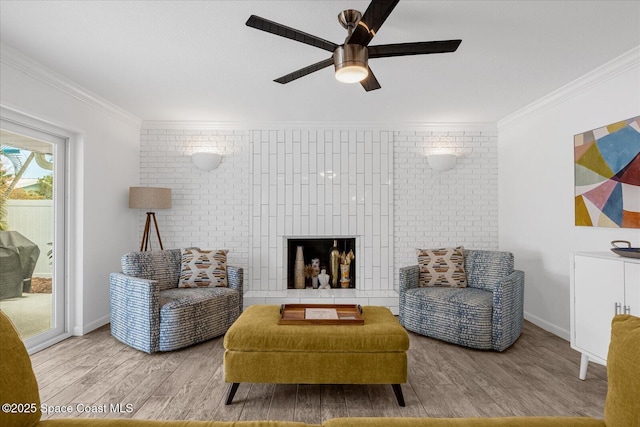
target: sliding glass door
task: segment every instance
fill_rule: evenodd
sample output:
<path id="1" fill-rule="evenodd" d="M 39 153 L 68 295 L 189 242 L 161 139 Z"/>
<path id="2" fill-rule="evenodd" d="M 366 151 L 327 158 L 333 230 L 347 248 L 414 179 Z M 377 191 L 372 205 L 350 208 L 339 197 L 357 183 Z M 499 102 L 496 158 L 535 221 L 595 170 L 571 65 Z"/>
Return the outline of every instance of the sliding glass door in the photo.
<path id="1" fill-rule="evenodd" d="M 0 309 L 11 318 L 28 348 L 36 349 L 64 334 L 67 328 L 65 309 L 65 187 L 65 164 L 67 139 L 30 123 L 26 124 L 3 117 L 0 123 Z"/>

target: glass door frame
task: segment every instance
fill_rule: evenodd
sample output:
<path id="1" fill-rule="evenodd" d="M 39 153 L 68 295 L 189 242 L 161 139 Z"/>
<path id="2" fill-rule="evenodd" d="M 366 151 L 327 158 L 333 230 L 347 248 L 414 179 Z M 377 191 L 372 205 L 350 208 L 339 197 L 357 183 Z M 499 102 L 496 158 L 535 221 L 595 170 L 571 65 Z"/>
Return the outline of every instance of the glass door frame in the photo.
<path id="1" fill-rule="evenodd" d="M 75 134 L 48 123 L 0 106 L 0 128 L 18 134 L 53 144 L 54 153 L 53 186 L 54 237 L 53 242 L 53 267 L 52 276 L 54 285 L 52 291 L 52 328 L 42 333 L 24 340 L 25 345 L 30 355 L 71 336 L 70 329 L 71 314 L 69 277 L 70 229 L 69 225 L 70 201 L 69 193 L 70 173 L 70 145 L 75 138 Z"/>

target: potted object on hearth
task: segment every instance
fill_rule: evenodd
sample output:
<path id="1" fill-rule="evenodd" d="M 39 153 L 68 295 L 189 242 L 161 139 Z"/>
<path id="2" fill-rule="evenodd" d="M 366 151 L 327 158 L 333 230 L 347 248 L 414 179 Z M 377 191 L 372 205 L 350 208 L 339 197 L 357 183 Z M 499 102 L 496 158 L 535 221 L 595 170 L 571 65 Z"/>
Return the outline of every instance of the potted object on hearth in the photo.
<path id="1" fill-rule="evenodd" d="M 330 251 L 329 256 L 329 263 L 331 283 L 331 288 L 337 288 L 338 286 L 339 269 L 340 257 L 340 252 L 337 246 L 337 240 L 333 240 L 333 246 Z"/>
<path id="2" fill-rule="evenodd" d="M 330 277 L 326 272 L 326 268 L 322 267 L 320 274 L 318 276 L 318 280 L 320 284 L 319 289 L 329 289 L 330 287 L 329 283 L 330 279 Z"/>
<path id="3" fill-rule="evenodd" d="M 340 283 L 342 288 L 348 288 L 350 285 L 350 268 L 351 262 L 355 257 L 355 256 L 352 250 L 347 254 L 341 252 L 339 257 L 340 263 Z"/>
<path id="4" fill-rule="evenodd" d="M 303 250 L 303 246 L 298 246 L 296 251 L 296 255 L 294 267 L 294 289 L 305 289 L 305 270 Z"/>
<path id="5" fill-rule="evenodd" d="M 318 277 L 320 273 L 320 271 L 319 258 L 313 258 L 311 263 L 312 271 L 311 281 L 313 290 L 318 288 Z"/>
<path id="6" fill-rule="evenodd" d="M 309 265 L 305 265 L 304 269 L 305 283 L 305 288 L 313 287 L 312 286 L 312 280 L 314 273 L 313 267 L 310 263 Z M 316 277 L 316 284 L 317 282 L 317 275 Z"/>

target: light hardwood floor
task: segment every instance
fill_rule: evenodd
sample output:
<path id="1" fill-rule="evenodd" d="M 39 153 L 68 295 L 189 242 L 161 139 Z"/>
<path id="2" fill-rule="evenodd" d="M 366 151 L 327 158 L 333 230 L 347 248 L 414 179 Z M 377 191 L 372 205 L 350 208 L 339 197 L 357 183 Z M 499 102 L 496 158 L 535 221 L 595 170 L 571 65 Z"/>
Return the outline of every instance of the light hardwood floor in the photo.
<path id="1" fill-rule="evenodd" d="M 410 333 L 411 347 L 408 353 L 409 373 L 407 383 L 402 385 L 407 407 L 398 407 L 391 387 L 387 385 L 303 385 L 241 384 L 232 405 L 224 405 L 227 387 L 223 379 L 222 355 L 224 350 L 221 337 L 183 350 L 149 355 L 127 347 L 111 337 L 107 326 L 82 337 L 73 337 L 33 355 L 32 360 L 39 384 L 42 403 L 52 407 L 56 405 L 72 405 L 72 414 L 43 415 L 43 418 L 82 417 L 165 419 L 236 420 L 271 419 L 320 423 L 333 417 L 374 416 L 433 417 L 553 415 L 602 417 L 607 385 L 605 367 L 590 364 L 586 381 L 578 380 L 580 354 L 570 349 L 569 343 L 525 321 L 524 333 L 511 348 L 502 353 L 471 350 Z M 106 405 L 106 413 L 78 413 L 77 404 L 102 408 Z M 110 412 L 109 404 L 122 404 L 123 413 Z"/>

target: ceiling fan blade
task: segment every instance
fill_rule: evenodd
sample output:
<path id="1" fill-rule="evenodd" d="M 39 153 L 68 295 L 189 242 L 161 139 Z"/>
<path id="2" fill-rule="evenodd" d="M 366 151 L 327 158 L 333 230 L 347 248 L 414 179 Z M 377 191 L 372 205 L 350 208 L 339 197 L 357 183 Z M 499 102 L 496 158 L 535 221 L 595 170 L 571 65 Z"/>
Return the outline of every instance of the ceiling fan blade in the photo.
<path id="1" fill-rule="evenodd" d="M 376 58 L 425 54 L 444 53 L 456 51 L 462 40 L 445 40 L 443 41 L 436 41 L 394 44 L 371 46 L 368 47 L 368 54 L 369 58 Z"/>
<path id="2" fill-rule="evenodd" d="M 399 1 L 400 0 L 372 0 L 352 34 L 346 43 L 353 43 L 367 46 L 387 18 L 393 10 Z"/>
<path id="3" fill-rule="evenodd" d="M 300 69 L 274 80 L 276 82 L 283 84 L 285 84 L 319 70 L 327 67 L 334 64 L 333 57 L 330 58 Z"/>
<path id="4" fill-rule="evenodd" d="M 369 66 L 368 68 L 368 75 L 365 79 L 360 82 L 362 86 L 367 92 L 373 90 L 380 89 L 381 87 L 378 81 Z"/>
<path id="5" fill-rule="evenodd" d="M 252 14 L 245 24 L 248 26 L 283 37 L 333 52 L 338 45 L 334 43 L 309 34 L 268 20 Z"/>

